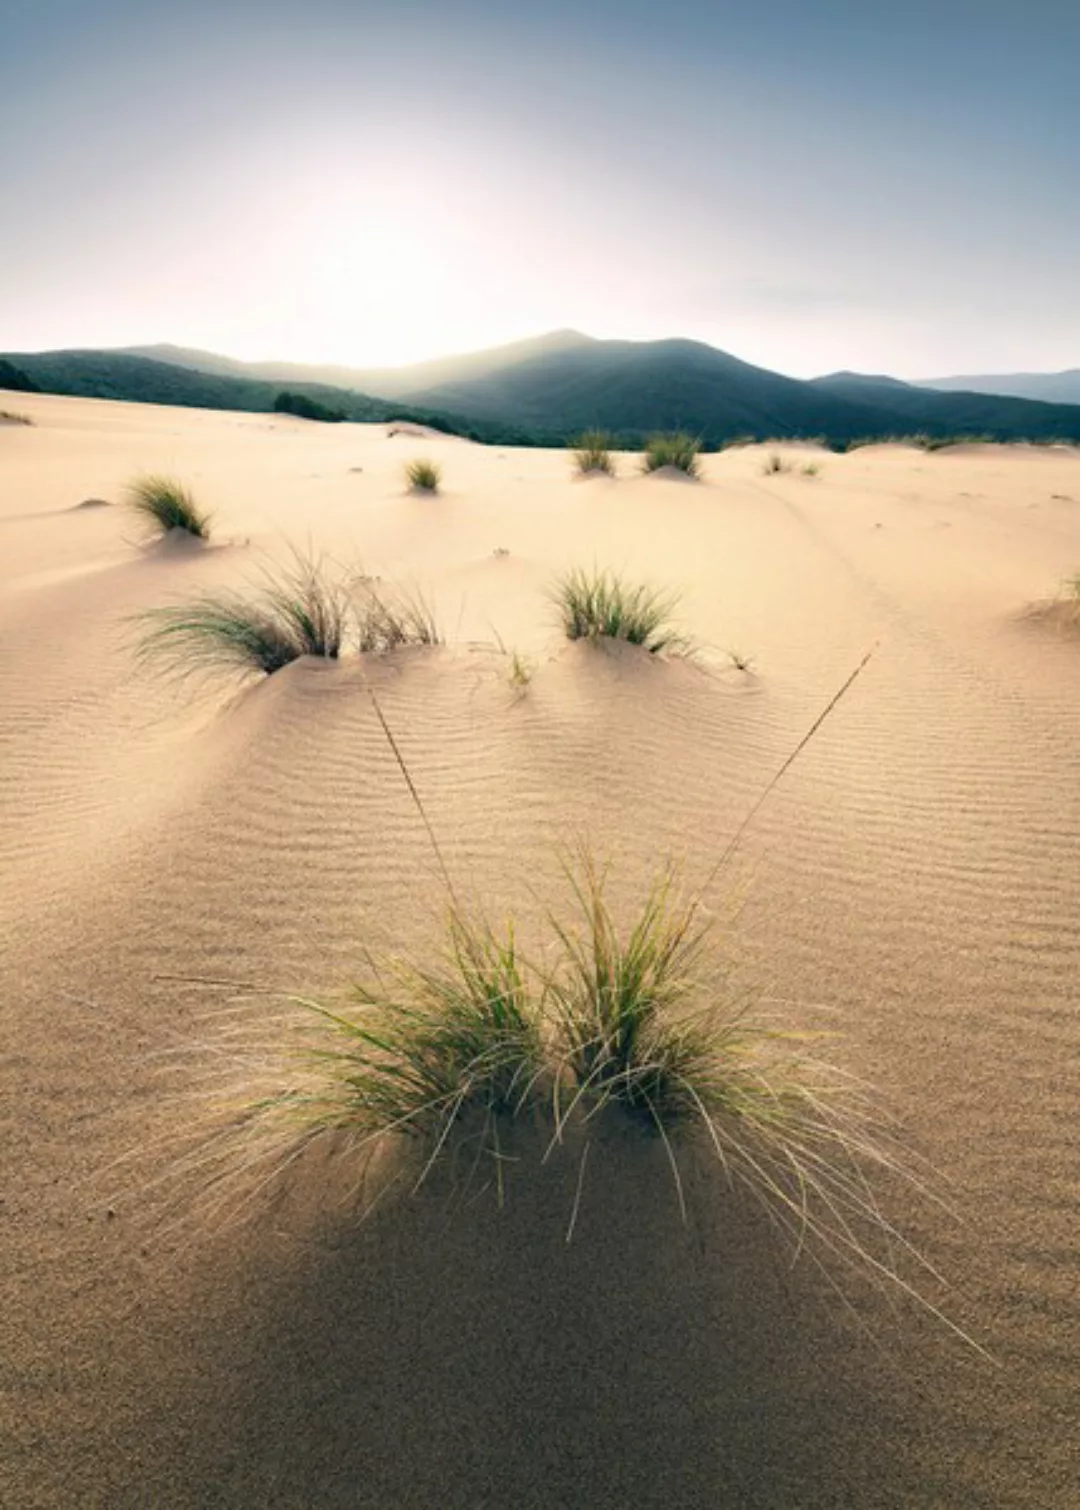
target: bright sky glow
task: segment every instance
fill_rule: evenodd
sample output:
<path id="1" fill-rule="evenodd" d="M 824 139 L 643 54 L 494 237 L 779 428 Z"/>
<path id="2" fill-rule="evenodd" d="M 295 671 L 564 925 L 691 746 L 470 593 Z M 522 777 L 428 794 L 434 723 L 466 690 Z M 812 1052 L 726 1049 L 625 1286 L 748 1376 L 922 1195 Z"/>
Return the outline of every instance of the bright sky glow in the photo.
<path id="1" fill-rule="evenodd" d="M 1080 366 L 1076 249 L 1080 244 L 1080 101 L 1073 74 L 1080 47 L 1080 9 L 1059 0 L 912 0 L 895 10 L 857 0 L 655 0 L 551 0 L 535 7 L 510 0 L 259 0 L 98 0 L 0 0 L 0 135 L 5 154 L 0 214 L 0 350 L 173 341 L 236 355 L 371 365 L 417 360 L 571 325 L 597 336 L 692 336 L 797 376 L 845 366 L 905 376 Z"/>

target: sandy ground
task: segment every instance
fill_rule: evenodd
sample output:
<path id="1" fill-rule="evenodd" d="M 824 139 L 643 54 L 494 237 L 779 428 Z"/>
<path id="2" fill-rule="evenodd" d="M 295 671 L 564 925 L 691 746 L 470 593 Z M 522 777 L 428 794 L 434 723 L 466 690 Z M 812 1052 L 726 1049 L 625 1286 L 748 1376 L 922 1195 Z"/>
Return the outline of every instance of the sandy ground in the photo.
<path id="1" fill-rule="evenodd" d="M 821 476 L 763 476 L 761 449 L 709 457 L 699 486 L 623 474 L 617 481 L 571 481 L 565 456 L 387 435 L 383 429 L 0 393 L 36 423 L 0 430 L 0 1019 L 3 1023 L 2 1504 L 6 1507 L 287 1507 L 291 1510 L 574 1507 L 965 1507 L 1064 1510 L 1080 1500 L 1080 637 L 1022 614 L 1080 568 L 1080 455 L 1059 449 L 989 448 L 929 455 L 894 448 L 821 458 Z M 618 896 L 638 895 L 666 855 L 703 878 L 768 779 L 867 648 L 872 662 L 762 811 L 709 896 L 718 913 L 739 893 L 744 965 L 789 1024 L 839 1029 L 834 1059 L 877 1085 L 953 1212 L 902 1186 L 882 1193 L 890 1214 L 949 1280 L 927 1294 L 988 1351 L 990 1362 L 919 1309 L 847 1278 L 844 1304 L 807 1262 L 792 1266 L 767 1224 L 713 1180 L 684 1230 L 652 1154 L 612 1146 L 568 1247 L 558 1174 L 542 1174 L 502 1212 L 483 1200 L 462 1211 L 431 1191 L 358 1227 L 331 1158 L 254 1203 L 243 1223 L 167 1212 L 160 1177 L 199 1103 L 207 1043 L 236 991 L 173 979 L 190 975 L 309 992 L 343 986 L 367 944 L 422 948 L 434 938 L 443 897 L 426 838 L 354 669 L 303 663 L 237 696 L 178 693 L 132 667 L 128 616 L 206 585 L 238 582 L 285 542 L 310 543 L 432 596 L 451 643 L 369 667 L 460 886 L 528 920 L 558 888 L 558 847 L 584 837 L 615 864 Z M 560 644 L 542 594 L 555 569 L 596 561 L 680 590 L 683 622 L 707 649 L 699 667 Z M 197 551 L 146 550 L 115 500 L 141 468 L 177 472 L 217 514 L 216 545 Z M 407 496 L 400 468 L 419 448 L 444 464 L 443 497 Z M 523 697 L 511 690 L 499 643 L 531 657 L 536 673 Z M 231 1008 L 251 1023 L 270 1008 L 248 995 Z M 725 648 L 753 657 L 748 673 L 731 667 Z"/>

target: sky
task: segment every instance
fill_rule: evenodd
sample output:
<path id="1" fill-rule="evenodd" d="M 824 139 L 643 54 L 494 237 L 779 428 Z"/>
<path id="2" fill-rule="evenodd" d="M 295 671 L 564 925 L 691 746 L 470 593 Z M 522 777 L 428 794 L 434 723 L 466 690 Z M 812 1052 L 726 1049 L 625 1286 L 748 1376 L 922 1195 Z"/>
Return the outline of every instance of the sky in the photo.
<path id="1" fill-rule="evenodd" d="M 693 337 L 796 377 L 845 368 L 909 377 L 1080 367 L 1080 89 L 1080 0 L 493 0 L 0 0 L 0 351 L 173 342 L 239 356 L 370 366 L 404 363 L 569 327 L 603 338 Z"/>

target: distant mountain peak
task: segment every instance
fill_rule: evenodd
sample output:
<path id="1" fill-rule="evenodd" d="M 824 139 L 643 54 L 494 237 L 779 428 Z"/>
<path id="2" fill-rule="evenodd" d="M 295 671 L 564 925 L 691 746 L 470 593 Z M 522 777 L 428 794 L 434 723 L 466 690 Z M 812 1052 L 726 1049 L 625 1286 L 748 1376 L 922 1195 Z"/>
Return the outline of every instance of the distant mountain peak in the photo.
<path id="1" fill-rule="evenodd" d="M 905 388 L 911 385 L 890 375 L 884 374 L 867 374 L 848 369 L 844 369 L 826 374 L 814 380 L 819 383 L 833 383 L 837 382 L 856 383 L 874 386 L 888 386 Z"/>

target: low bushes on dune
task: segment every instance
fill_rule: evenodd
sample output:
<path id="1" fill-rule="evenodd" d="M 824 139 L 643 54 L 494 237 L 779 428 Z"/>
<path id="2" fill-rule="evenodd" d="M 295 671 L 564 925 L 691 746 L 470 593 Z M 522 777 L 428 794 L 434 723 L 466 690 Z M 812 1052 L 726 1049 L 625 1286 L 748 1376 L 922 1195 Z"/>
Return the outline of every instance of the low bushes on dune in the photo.
<path id="1" fill-rule="evenodd" d="M 558 613 L 561 626 L 567 638 L 597 641 L 603 639 L 622 640 L 642 647 L 653 654 L 689 652 L 690 646 L 686 638 L 671 625 L 670 618 L 676 603 L 674 598 L 643 585 L 631 586 L 617 574 L 605 571 L 574 569 L 558 579 L 548 594 Z"/>
<path id="2" fill-rule="evenodd" d="M 136 478 L 128 485 L 126 497 L 127 504 L 151 534 L 164 536 L 175 530 L 180 530 L 195 538 L 206 540 L 210 535 L 211 516 L 198 507 L 191 492 L 177 480 L 160 474 L 145 474 Z"/>
<path id="3" fill-rule="evenodd" d="M 615 476 L 615 465 L 611 450 L 611 438 L 603 431 L 595 430 L 583 433 L 573 444 L 573 453 L 576 470 L 582 476 L 600 474 Z"/>
<path id="4" fill-rule="evenodd" d="M 678 471 L 691 478 L 697 478 L 700 473 L 699 454 L 701 450 L 701 440 L 683 433 L 653 435 L 647 444 L 643 459 L 643 469 L 647 474 L 670 468 Z"/>
<path id="5" fill-rule="evenodd" d="M 289 565 L 268 567 L 247 592 L 227 590 L 202 594 L 185 603 L 152 609 L 138 618 L 143 631 L 138 653 L 144 661 L 160 664 L 177 674 L 271 674 L 305 655 L 336 661 L 351 644 L 360 652 L 382 652 L 404 644 L 438 644 L 439 636 L 433 616 L 421 598 L 389 593 L 355 571 L 332 566 L 323 559 L 295 552 Z"/>

